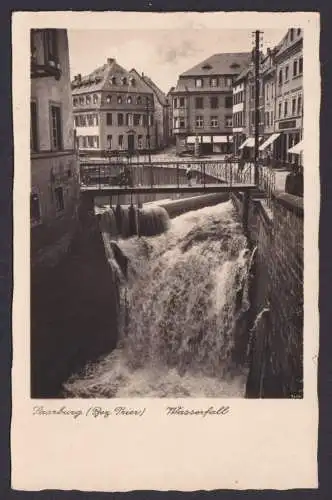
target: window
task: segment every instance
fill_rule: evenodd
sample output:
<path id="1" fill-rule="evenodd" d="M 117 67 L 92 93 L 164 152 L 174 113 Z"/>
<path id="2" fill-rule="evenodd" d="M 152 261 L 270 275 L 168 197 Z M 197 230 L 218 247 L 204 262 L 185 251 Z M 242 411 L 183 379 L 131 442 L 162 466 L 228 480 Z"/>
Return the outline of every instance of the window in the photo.
<path id="1" fill-rule="evenodd" d="M 133 86 L 133 88 L 136 84 L 136 80 L 133 78 L 131 78 L 130 81 L 131 86 Z"/>
<path id="2" fill-rule="evenodd" d="M 78 104 L 78 99 L 77 98 L 73 98 L 73 105 L 75 108 Z"/>
<path id="3" fill-rule="evenodd" d="M 183 117 L 180 117 L 179 122 L 179 128 L 185 128 L 185 121 Z"/>
<path id="4" fill-rule="evenodd" d="M 37 223 L 41 221 L 41 215 L 39 198 L 38 194 L 34 193 L 30 195 L 30 217 L 31 223 Z"/>
<path id="5" fill-rule="evenodd" d="M 176 117 L 174 119 L 174 127 L 175 129 L 179 128 L 179 119 L 180 118 Z"/>
<path id="6" fill-rule="evenodd" d="M 118 138 L 118 144 L 121 150 L 123 147 L 123 143 L 124 145 L 123 140 L 123 135 L 119 135 Z"/>
<path id="7" fill-rule="evenodd" d="M 184 108 L 185 104 L 185 100 L 184 97 L 180 97 L 179 100 L 179 106 L 180 108 Z"/>
<path id="8" fill-rule="evenodd" d="M 213 109 L 217 109 L 218 107 L 218 97 L 214 96 L 210 98 L 210 107 Z M 203 105 L 202 106 L 203 108 Z"/>
<path id="9" fill-rule="evenodd" d="M 46 29 L 44 32 L 44 44 L 45 62 L 46 64 L 50 62 L 50 61 L 54 62 L 58 62 L 58 58 L 57 37 L 57 30 L 55 29 Z"/>
<path id="10" fill-rule="evenodd" d="M 106 116 L 106 123 L 108 126 L 112 126 L 112 113 L 107 113 Z"/>
<path id="11" fill-rule="evenodd" d="M 228 108 L 232 108 L 232 97 L 226 96 L 225 99 L 225 107 Z"/>
<path id="12" fill-rule="evenodd" d="M 274 122 L 274 114 L 272 110 L 271 112 L 271 117 L 270 122 L 272 126 Z"/>
<path id="13" fill-rule="evenodd" d="M 93 147 L 98 148 L 99 148 L 99 136 L 94 136 L 93 139 Z"/>
<path id="14" fill-rule="evenodd" d="M 87 115 L 87 122 L 88 126 L 93 126 L 93 121 L 94 123 L 93 116 L 94 115 Z"/>
<path id="15" fill-rule="evenodd" d="M 99 122 L 99 118 L 98 114 L 94 114 L 93 117 L 94 126 L 98 126 Z"/>
<path id="16" fill-rule="evenodd" d="M 141 96 L 138 96 L 136 100 L 137 105 L 141 105 L 142 104 L 142 100 Z"/>
<path id="17" fill-rule="evenodd" d="M 37 117 L 37 106 L 36 102 L 32 101 L 31 102 L 31 121 L 30 126 L 31 124 L 30 135 L 30 147 L 32 151 L 38 151 L 38 138 Z"/>
<path id="18" fill-rule="evenodd" d="M 203 109 L 203 98 L 201 97 L 196 97 L 195 100 L 195 108 L 198 109 Z"/>
<path id="19" fill-rule="evenodd" d="M 138 126 L 140 125 L 140 121 L 141 115 L 139 114 L 134 114 L 133 117 L 133 124 L 134 126 Z"/>
<path id="20" fill-rule="evenodd" d="M 74 123 L 76 127 L 79 126 L 79 117 L 78 116 L 74 116 Z"/>
<path id="21" fill-rule="evenodd" d="M 106 102 L 109 103 L 111 103 L 112 98 L 109 94 L 106 98 Z"/>
<path id="22" fill-rule="evenodd" d="M 63 211 L 64 209 L 64 202 L 63 189 L 62 187 L 58 187 L 54 189 L 55 199 L 55 203 L 56 211 Z"/>
<path id="23" fill-rule="evenodd" d="M 269 100 L 269 86 L 270 88 L 269 84 L 266 84 L 265 91 L 265 97 L 267 99 L 265 99 L 267 103 Z"/>
<path id="24" fill-rule="evenodd" d="M 226 77 L 225 80 L 225 86 L 227 87 L 232 86 L 233 80 L 231 77 Z"/>
<path id="25" fill-rule="evenodd" d="M 297 29 L 297 35 L 299 36 L 301 33 L 301 29 Z"/>
<path id="26" fill-rule="evenodd" d="M 98 103 L 98 96 L 99 95 L 95 94 L 93 96 L 93 102 L 94 104 Z"/>
<path id="27" fill-rule="evenodd" d="M 118 96 L 117 100 L 118 104 L 122 104 L 122 97 L 120 96 Z"/>
<path id="28" fill-rule="evenodd" d="M 274 97 L 274 85 L 272 82 L 271 87 L 271 99 L 275 98 Z"/>
<path id="29" fill-rule="evenodd" d="M 283 104 L 279 103 L 278 108 L 278 114 L 279 118 L 281 118 L 282 112 L 282 105 Z"/>
<path id="30" fill-rule="evenodd" d="M 279 78 L 278 82 L 279 80 L 279 85 L 282 85 L 282 79 L 283 81 L 282 76 L 282 69 L 280 69 L 279 72 Z"/>
<path id="31" fill-rule="evenodd" d="M 108 149 L 112 149 L 112 135 L 107 135 L 107 147 Z"/>
<path id="32" fill-rule="evenodd" d="M 91 98 L 88 94 L 86 97 L 86 104 L 90 104 L 91 102 Z"/>
<path id="33" fill-rule="evenodd" d="M 127 113 L 126 116 L 126 125 L 129 126 L 133 126 L 133 115 L 131 113 Z"/>
<path id="34" fill-rule="evenodd" d="M 127 98 L 127 104 L 132 104 L 132 98 L 133 97 L 129 96 Z"/>
<path id="35" fill-rule="evenodd" d="M 127 78 L 125 77 L 122 78 L 122 83 L 123 85 L 127 85 Z"/>
<path id="36" fill-rule="evenodd" d="M 290 30 L 290 41 L 293 41 L 294 39 L 294 30 L 292 27 Z"/>
<path id="37" fill-rule="evenodd" d="M 203 80 L 200 78 L 199 78 L 195 80 L 195 85 L 198 89 L 199 88 L 203 87 Z"/>
<path id="38" fill-rule="evenodd" d="M 225 127 L 232 127 L 232 117 L 230 114 L 229 116 L 225 116 Z"/>
<path id="39" fill-rule="evenodd" d="M 154 118 L 152 114 L 150 115 L 149 116 L 149 122 L 150 126 L 153 126 L 154 122 Z"/>
<path id="40" fill-rule="evenodd" d="M 302 96 L 298 96 L 297 109 L 297 114 L 299 114 L 299 116 L 302 112 Z"/>
<path id="41" fill-rule="evenodd" d="M 299 74 L 302 74 L 303 72 L 303 60 L 302 56 L 299 60 Z"/>
<path id="42" fill-rule="evenodd" d="M 114 75 L 111 79 L 112 85 L 116 85 L 116 78 Z"/>
<path id="43" fill-rule="evenodd" d="M 93 136 L 87 136 L 87 145 L 89 148 L 93 148 L 94 146 L 94 140 Z"/>
<path id="44" fill-rule="evenodd" d="M 142 135 L 138 135 L 138 140 L 137 145 L 138 143 L 138 149 L 142 149 L 143 147 L 143 137 Z"/>
<path id="45" fill-rule="evenodd" d="M 293 65 L 293 77 L 296 77 L 297 75 L 298 65 L 298 61 L 296 60 L 294 60 Z"/>
<path id="46" fill-rule="evenodd" d="M 80 97 L 79 98 L 79 104 L 82 105 L 84 104 L 84 97 L 82 96 Z"/>
<path id="47" fill-rule="evenodd" d="M 210 86 L 213 87 L 217 87 L 218 85 L 218 79 L 216 78 L 211 78 L 210 81 Z"/>
<path id="48" fill-rule="evenodd" d="M 176 98 L 174 98 L 173 102 L 173 106 L 175 110 L 178 106 L 178 99 Z"/>
<path id="49" fill-rule="evenodd" d="M 203 120 L 203 116 L 196 116 L 196 127 L 198 128 L 202 128 L 203 126 L 204 121 Z"/>
<path id="50" fill-rule="evenodd" d="M 217 128 L 218 126 L 218 117 L 216 116 L 211 116 L 210 125 L 213 128 Z"/>
<path id="51" fill-rule="evenodd" d="M 256 86 L 252 85 L 250 87 L 250 95 L 251 99 L 254 99 L 255 97 L 255 87 Z"/>
<path id="52" fill-rule="evenodd" d="M 288 81 L 289 79 L 289 68 L 287 65 L 285 68 L 285 81 Z"/>
<path id="53" fill-rule="evenodd" d="M 54 150 L 60 150 L 62 147 L 62 140 L 61 117 L 61 111 L 60 106 L 51 105 L 51 148 Z"/>
<path id="54" fill-rule="evenodd" d="M 118 126 L 123 126 L 124 124 L 123 114 L 122 113 L 118 113 L 117 118 L 118 122 Z"/>
<path id="55" fill-rule="evenodd" d="M 292 115 L 295 115 L 296 113 L 296 99 L 292 99 Z"/>
<path id="56" fill-rule="evenodd" d="M 288 113 L 288 101 L 285 101 L 284 104 L 284 117 L 287 117 Z"/>

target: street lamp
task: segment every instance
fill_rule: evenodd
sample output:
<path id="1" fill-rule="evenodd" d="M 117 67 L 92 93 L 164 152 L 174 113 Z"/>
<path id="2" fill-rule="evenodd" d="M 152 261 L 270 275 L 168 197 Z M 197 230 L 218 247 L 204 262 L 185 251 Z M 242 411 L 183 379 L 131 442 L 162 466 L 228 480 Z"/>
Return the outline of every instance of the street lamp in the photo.
<path id="1" fill-rule="evenodd" d="M 147 139 L 148 151 L 149 163 L 151 163 L 151 150 L 150 131 L 150 112 L 151 104 L 148 96 L 146 99 L 146 103 L 147 121 Z"/>

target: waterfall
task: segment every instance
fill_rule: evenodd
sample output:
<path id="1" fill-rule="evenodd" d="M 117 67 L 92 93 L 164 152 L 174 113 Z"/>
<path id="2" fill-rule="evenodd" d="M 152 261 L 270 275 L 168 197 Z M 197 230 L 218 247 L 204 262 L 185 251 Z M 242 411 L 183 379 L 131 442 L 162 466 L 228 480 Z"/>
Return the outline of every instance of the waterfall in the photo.
<path id="1" fill-rule="evenodd" d="M 120 328 L 122 333 L 116 349 L 96 363 L 87 366 L 83 375 L 73 375 L 64 386 L 64 393 L 70 397 L 133 397 L 137 396 L 168 397 L 244 397 L 247 372 L 243 336 L 246 331 L 246 315 L 249 309 L 248 279 L 252 258 L 241 226 L 231 202 L 227 202 L 184 214 L 169 222 L 163 212 L 154 207 L 148 226 L 157 232 L 167 223 L 168 231 L 158 235 L 118 239 L 116 245 L 110 231 L 114 224 L 109 222 L 110 215 L 102 216 L 103 234 L 106 251 L 110 263 L 118 273 L 120 286 L 126 300 L 126 325 Z M 144 229 L 144 214 L 140 226 Z M 141 232 L 149 233 L 148 228 Z"/>

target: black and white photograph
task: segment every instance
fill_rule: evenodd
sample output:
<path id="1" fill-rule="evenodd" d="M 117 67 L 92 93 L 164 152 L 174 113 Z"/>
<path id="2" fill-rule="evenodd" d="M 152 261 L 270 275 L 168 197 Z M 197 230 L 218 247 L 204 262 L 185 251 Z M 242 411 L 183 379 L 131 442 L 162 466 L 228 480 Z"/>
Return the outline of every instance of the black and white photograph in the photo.
<path id="1" fill-rule="evenodd" d="M 224 29 L 197 36 L 197 29 L 174 30 L 171 40 L 167 31 L 102 29 L 31 29 L 31 347 L 31 394 L 32 398 L 201 397 L 274 398 L 302 398 L 303 392 L 303 58 L 303 28 L 291 25 L 286 29 Z"/>
<path id="2" fill-rule="evenodd" d="M 317 438 L 318 426 L 317 371 L 319 332 L 318 295 L 319 151 L 320 64 L 319 59 L 319 17 L 313 13 L 195 12 L 152 13 L 134 12 L 60 12 L 16 13 L 13 20 L 13 101 L 15 157 L 14 202 L 14 271 L 11 459 L 13 487 L 31 490 L 54 489 L 91 491 L 251 489 L 288 489 L 317 486 Z"/>

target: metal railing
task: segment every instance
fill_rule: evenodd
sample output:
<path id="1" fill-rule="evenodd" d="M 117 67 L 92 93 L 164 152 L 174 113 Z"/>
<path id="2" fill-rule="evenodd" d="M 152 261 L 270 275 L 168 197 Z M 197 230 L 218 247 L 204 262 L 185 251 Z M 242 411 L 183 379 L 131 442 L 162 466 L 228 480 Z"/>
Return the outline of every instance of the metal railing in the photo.
<path id="1" fill-rule="evenodd" d="M 207 185 L 223 183 L 232 186 L 235 184 L 254 184 L 254 166 L 253 162 L 249 162 L 242 166 L 239 161 L 227 160 L 196 161 L 166 162 L 140 163 L 126 163 L 98 164 L 91 162 L 81 162 L 80 173 L 81 183 L 82 187 L 87 186 L 94 186 L 98 188 L 109 187 L 111 186 L 128 188 L 141 186 L 152 187 L 171 185 L 178 188 L 185 185 L 202 185 L 203 189 Z"/>

